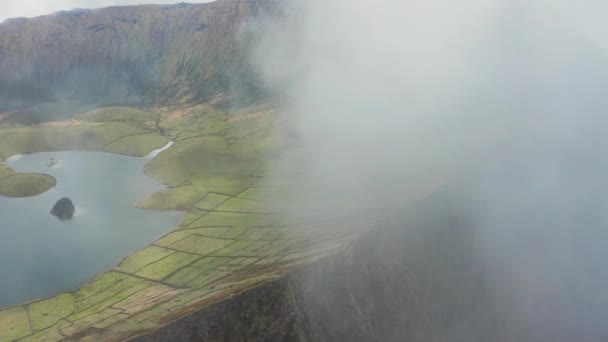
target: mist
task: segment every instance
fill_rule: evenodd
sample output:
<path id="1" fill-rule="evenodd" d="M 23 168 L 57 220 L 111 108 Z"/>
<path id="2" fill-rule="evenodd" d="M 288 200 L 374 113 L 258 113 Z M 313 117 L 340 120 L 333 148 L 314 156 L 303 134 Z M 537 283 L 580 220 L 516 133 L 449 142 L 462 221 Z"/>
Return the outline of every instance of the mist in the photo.
<path id="1" fill-rule="evenodd" d="M 598 341 L 607 338 L 608 238 L 608 193 L 604 177 L 608 172 L 608 157 L 605 152 L 608 102 L 605 92 L 608 82 L 606 26 L 599 17 L 607 5 L 599 3 L 500 1 L 467 0 L 458 2 L 381 0 L 372 2 L 339 0 L 331 1 L 289 1 L 282 20 L 260 23 L 256 29 L 266 32 L 252 59 L 266 86 L 285 97 L 285 113 L 300 144 L 293 159 L 285 160 L 275 171 L 278 175 L 289 169 L 299 169 L 300 184 L 291 189 L 312 207 L 332 211 L 377 207 L 405 210 L 407 199 L 418 199 L 450 189 L 450 203 L 432 214 L 439 217 L 457 209 L 467 224 L 468 251 L 493 296 L 494 316 L 504 329 L 502 339 L 490 333 L 496 340 L 522 340 L 557 341 Z M 376 245 L 376 252 L 393 258 L 399 246 Z M 468 320 L 469 331 L 485 329 Z M 435 246 L 430 245 L 420 250 L 433 256 Z M 468 340 L 445 334 L 441 340 Z M 407 214 L 398 225 L 409 226 Z M 416 240 L 417 236 L 405 234 L 405 239 Z M 466 318 L 470 312 L 457 312 Z"/>

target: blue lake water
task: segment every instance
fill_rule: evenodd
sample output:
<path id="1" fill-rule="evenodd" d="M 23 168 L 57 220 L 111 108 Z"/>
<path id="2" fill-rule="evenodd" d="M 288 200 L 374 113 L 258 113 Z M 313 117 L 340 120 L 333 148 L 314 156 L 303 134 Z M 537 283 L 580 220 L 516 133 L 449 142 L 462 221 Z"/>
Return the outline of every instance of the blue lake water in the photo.
<path id="1" fill-rule="evenodd" d="M 42 173 L 52 175 L 58 181 L 55 188 L 39 196 L 19 199 L 0 197 L 0 308 L 30 300 L 45 297 L 74 289 L 117 264 L 121 259 L 148 245 L 175 228 L 184 213 L 177 212 L 156 212 L 134 208 L 133 203 L 163 188 L 162 184 L 144 175 L 143 168 L 149 158 L 137 158 L 100 152 L 56 152 L 34 154 L 12 157 L 6 164 L 19 172 Z M 76 207 L 76 214 L 73 220 L 63 222 L 50 215 L 51 207 L 62 197 L 71 197 Z M 49 158 L 54 158 L 60 162 L 54 167 L 49 167 Z"/>

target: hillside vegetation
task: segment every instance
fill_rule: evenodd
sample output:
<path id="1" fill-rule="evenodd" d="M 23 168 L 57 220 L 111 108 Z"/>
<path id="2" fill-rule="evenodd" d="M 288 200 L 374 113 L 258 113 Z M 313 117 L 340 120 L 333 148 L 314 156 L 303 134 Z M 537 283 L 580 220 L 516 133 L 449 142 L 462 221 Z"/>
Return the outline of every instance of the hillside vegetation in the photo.
<path id="1" fill-rule="evenodd" d="M 258 1 L 225 0 L 206 4 L 189 4 L 116 7 L 94 10 L 76 10 L 30 19 L 12 19 L 0 24 L 0 111 L 18 110 L 39 119 L 81 112 L 91 105 L 136 104 L 158 105 L 196 103 L 227 90 L 244 94 L 253 91 L 253 79 L 247 61 L 247 52 L 250 38 L 240 29 L 245 21 L 254 16 L 263 5 Z"/>

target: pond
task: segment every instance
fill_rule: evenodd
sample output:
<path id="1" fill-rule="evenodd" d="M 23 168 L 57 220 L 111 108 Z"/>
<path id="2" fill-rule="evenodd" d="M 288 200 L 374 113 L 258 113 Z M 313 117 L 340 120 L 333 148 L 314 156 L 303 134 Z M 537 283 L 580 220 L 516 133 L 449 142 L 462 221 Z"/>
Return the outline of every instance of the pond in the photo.
<path id="1" fill-rule="evenodd" d="M 145 158 L 138 158 L 100 152 L 54 152 L 16 156 L 8 160 L 7 165 L 19 172 L 49 174 L 56 178 L 58 186 L 41 195 L 27 198 L 0 198 L 0 308 L 35 299 L 46 297 L 74 289 L 114 266 L 123 258 L 148 245 L 175 228 L 184 213 L 177 212 L 158 212 L 139 209 L 134 207 L 135 202 L 163 188 L 161 184 L 143 174 L 144 165 L 156 152 Z M 76 206 L 76 216 L 70 221 L 61 221 L 50 215 L 51 208 L 61 197 L 70 197 Z M 52 157 L 56 162 L 50 163 Z"/>

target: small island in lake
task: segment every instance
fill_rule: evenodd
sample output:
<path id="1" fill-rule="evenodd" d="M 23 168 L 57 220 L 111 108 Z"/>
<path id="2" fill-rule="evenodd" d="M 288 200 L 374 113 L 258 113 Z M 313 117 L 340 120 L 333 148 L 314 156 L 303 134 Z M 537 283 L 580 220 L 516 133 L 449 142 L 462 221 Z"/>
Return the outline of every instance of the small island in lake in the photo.
<path id="1" fill-rule="evenodd" d="M 61 220 L 68 220 L 72 219 L 75 213 L 75 208 L 71 199 L 67 198 L 63 198 L 59 200 L 54 206 L 51 211 L 51 215 L 55 216 Z"/>

